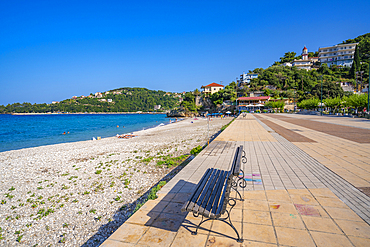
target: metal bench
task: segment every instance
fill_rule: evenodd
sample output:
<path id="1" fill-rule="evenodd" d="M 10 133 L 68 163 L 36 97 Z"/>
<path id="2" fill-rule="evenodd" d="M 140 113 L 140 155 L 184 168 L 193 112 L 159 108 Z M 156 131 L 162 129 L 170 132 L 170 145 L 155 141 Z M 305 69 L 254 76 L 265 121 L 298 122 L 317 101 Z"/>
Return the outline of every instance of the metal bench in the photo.
<path id="1" fill-rule="evenodd" d="M 243 242 L 243 241 L 235 227 L 232 224 L 230 216 L 231 211 L 236 204 L 236 198 L 230 198 L 230 192 L 233 188 L 239 196 L 241 201 L 244 200 L 237 189 L 238 187 L 245 188 L 246 186 L 246 182 L 244 178 L 244 172 L 240 169 L 241 165 L 241 162 L 246 163 L 247 160 L 242 146 L 238 146 L 236 150 L 230 171 L 226 171 L 209 167 L 197 185 L 195 190 L 188 200 L 183 206 L 181 210 L 183 212 L 187 211 L 192 212 L 195 217 L 202 216 L 202 220 L 198 225 L 196 229 L 192 234 L 196 235 L 199 228 L 204 222 L 211 220 L 219 220 L 224 222 L 233 228 L 237 235 L 237 242 Z M 229 211 L 226 208 L 228 203 L 231 207 Z M 226 212 L 227 216 L 223 218 L 221 216 Z M 241 173 L 243 177 L 239 177 Z"/>

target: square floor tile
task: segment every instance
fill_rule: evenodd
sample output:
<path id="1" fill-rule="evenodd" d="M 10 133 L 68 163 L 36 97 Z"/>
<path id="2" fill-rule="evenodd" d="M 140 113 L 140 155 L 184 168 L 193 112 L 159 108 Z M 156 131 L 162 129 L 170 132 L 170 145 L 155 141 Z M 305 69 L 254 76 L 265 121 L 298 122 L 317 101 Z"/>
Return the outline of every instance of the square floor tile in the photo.
<path id="1" fill-rule="evenodd" d="M 200 234 L 194 235 L 191 234 L 191 231 L 181 226 L 171 246 L 172 247 L 184 247 L 184 242 L 186 246 L 204 246 L 207 240 L 207 235 Z"/>
<path id="2" fill-rule="evenodd" d="M 237 239 L 237 234 L 233 228 L 231 226 L 224 222 L 219 220 L 214 220 L 212 226 L 210 233 L 210 235 L 212 235 L 224 237 L 229 238 L 233 238 Z M 239 222 L 232 222 L 232 223 L 241 238 L 241 223 Z"/>
<path id="3" fill-rule="evenodd" d="M 332 233 L 318 232 L 310 231 L 311 234 L 315 242 L 318 247 L 337 246 L 344 246 L 342 247 L 352 246 L 351 242 L 348 239 L 345 235 L 333 234 Z"/>
<path id="4" fill-rule="evenodd" d="M 323 232 L 339 234 L 343 234 L 343 233 L 337 226 L 334 221 L 330 218 L 314 217 L 306 216 L 302 216 L 303 220 L 306 225 L 307 229 L 311 231 L 319 231 Z"/>
<path id="5" fill-rule="evenodd" d="M 316 197 L 320 196 L 321 197 L 330 197 L 337 198 L 337 197 L 330 189 L 326 188 L 318 188 L 316 189 L 309 189 L 310 192 Z"/>
<path id="6" fill-rule="evenodd" d="M 248 210 L 244 210 L 243 213 L 243 222 L 253 223 L 258 224 L 268 225 L 272 225 L 271 217 L 270 212 L 262 211 Z"/>
<path id="7" fill-rule="evenodd" d="M 241 222 L 242 220 L 242 209 L 234 208 L 233 208 L 231 212 L 230 217 L 232 222 Z"/>
<path id="8" fill-rule="evenodd" d="M 167 201 L 166 201 L 149 200 L 139 209 L 147 211 L 160 212 L 166 207 L 169 202 Z"/>
<path id="9" fill-rule="evenodd" d="M 173 214 L 161 213 L 152 224 L 153 227 L 159 228 L 171 231 L 175 231 L 176 232 L 179 228 L 185 217 L 182 215 Z"/>
<path id="10" fill-rule="evenodd" d="M 244 209 L 260 211 L 269 211 L 269 209 L 267 201 L 250 200 L 246 200 L 242 203 L 244 203 Z"/>
<path id="11" fill-rule="evenodd" d="M 304 247 L 315 246 L 315 245 L 307 230 L 303 230 L 290 228 L 279 227 L 275 227 L 279 243 L 279 244 L 283 245 L 294 246 L 300 246 Z"/>
<path id="12" fill-rule="evenodd" d="M 363 222 L 349 221 L 345 220 L 341 220 L 335 219 L 335 221 L 344 232 L 347 235 L 355 236 L 365 238 L 369 238 L 370 234 L 370 227 L 367 223 Z"/>
<path id="13" fill-rule="evenodd" d="M 234 247 L 242 247 L 243 245 L 242 243 L 238 243 L 236 240 L 228 238 L 216 236 L 209 236 L 206 246 L 209 247 L 217 247 L 221 246 Z"/>
<path id="14" fill-rule="evenodd" d="M 303 215 L 317 217 L 321 217 L 320 211 L 316 208 L 318 208 L 321 206 L 317 206 L 315 207 L 314 205 L 302 204 L 294 204 L 295 207 L 297 211 L 300 215 Z"/>
<path id="15" fill-rule="evenodd" d="M 188 215 L 184 220 L 181 225 L 181 227 L 183 227 L 190 231 L 196 232 L 195 231 L 202 219 L 202 217 L 195 217 L 191 215 Z M 213 221 L 214 220 L 210 220 L 205 222 L 204 222 L 199 228 L 197 232 L 199 234 L 208 234 L 211 228 Z"/>
<path id="16" fill-rule="evenodd" d="M 362 222 L 363 220 L 354 212 L 350 209 L 342 208 L 324 207 L 325 209 L 332 218 L 336 219 L 340 219 L 354 221 L 358 221 Z"/>
<path id="17" fill-rule="evenodd" d="M 275 212 L 271 212 L 274 226 L 279 226 L 284 227 L 301 229 L 305 229 L 305 227 L 302 221 L 300 216 L 297 214 L 281 213 Z"/>
<path id="18" fill-rule="evenodd" d="M 308 189 L 291 189 L 287 190 L 290 195 L 301 195 L 303 194 L 310 195 L 310 193 Z"/>
<path id="19" fill-rule="evenodd" d="M 108 240 L 104 241 L 102 245 L 99 246 L 104 247 L 130 247 L 136 245 L 131 243 L 126 243 L 118 241 L 113 241 L 115 240 L 106 239 Z"/>
<path id="20" fill-rule="evenodd" d="M 259 241 L 267 243 L 277 243 L 274 230 L 272 226 L 264 225 L 253 224 L 247 223 L 243 223 L 243 238 L 246 240 Z"/>
<path id="21" fill-rule="evenodd" d="M 125 223 L 131 223 L 143 225 L 148 226 L 150 226 L 160 213 L 159 212 L 155 212 L 140 210 L 139 210 L 131 216 Z"/>
<path id="22" fill-rule="evenodd" d="M 171 202 L 175 202 L 184 204 L 188 199 L 191 195 L 193 193 L 177 193 L 173 198 L 171 201 Z"/>
<path id="23" fill-rule="evenodd" d="M 150 227 L 150 228 L 144 235 L 140 240 L 138 244 L 141 245 L 139 244 L 150 246 L 162 246 L 160 247 L 170 246 L 170 245 L 175 237 L 176 233 L 177 232 L 174 232 L 158 228 L 152 227 Z"/>
<path id="24" fill-rule="evenodd" d="M 189 212 L 181 212 L 181 209 L 184 204 L 182 203 L 173 202 L 169 202 L 165 208 L 163 210 L 164 213 L 177 214 L 181 215 L 185 215 Z"/>
<path id="25" fill-rule="evenodd" d="M 291 201 L 290 197 L 287 191 L 285 190 L 267 190 L 266 193 L 268 201 L 274 201 L 285 202 L 290 203 Z"/>
<path id="26" fill-rule="evenodd" d="M 243 247 L 275 247 L 278 245 L 274 244 L 264 243 L 254 241 L 244 240 L 243 245 Z"/>
<path id="27" fill-rule="evenodd" d="M 157 197 L 158 195 L 157 199 L 154 200 L 158 201 L 171 201 L 176 194 L 177 193 L 163 193 L 157 192 Z"/>
<path id="28" fill-rule="evenodd" d="M 288 213 L 291 214 L 297 214 L 297 211 L 293 203 L 274 202 L 273 202 L 269 202 L 269 210 L 272 212 Z"/>
<path id="29" fill-rule="evenodd" d="M 296 204 L 300 204 L 315 205 L 319 205 L 319 204 L 312 195 L 307 193 L 308 194 L 294 194 L 290 195 L 291 198 L 295 205 Z"/>
<path id="30" fill-rule="evenodd" d="M 351 242 L 357 247 L 366 247 L 370 246 L 370 239 L 368 238 L 363 238 L 351 236 L 348 236 Z"/>
<path id="31" fill-rule="evenodd" d="M 133 243 L 137 243 L 137 242 L 143 235 L 148 229 L 150 227 L 139 225 L 126 223 L 122 225 L 110 236 L 110 240 L 120 241 L 124 242 Z"/>
<path id="32" fill-rule="evenodd" d="M 332 198 L 322 197 L 316 197 L 316 199 L 323 207 L 328 206 L 326 207 L 331 207 L 342 208 L 349 209 L 349 207 L 343 202 L 340 199 L 331 197 Z"/>
<path id="33" fill-rule="evenodd" d="M 250 191 L 246 192 L 245 190 L 244 195 L 244 199 L 251 200 L 261 200 L 266 201 L 266 198 L 265 191 Z"/>
<path id="34" fill-rule="evenodd" d="M 279 242 L 279 244 L 283 245 L 308 247 L 311 246 L 315 246 L 315 245 L 312 239 L 307 230 L 303 230 L 290 228 L 280 227 L 275 227 L 276 232 Z"/>

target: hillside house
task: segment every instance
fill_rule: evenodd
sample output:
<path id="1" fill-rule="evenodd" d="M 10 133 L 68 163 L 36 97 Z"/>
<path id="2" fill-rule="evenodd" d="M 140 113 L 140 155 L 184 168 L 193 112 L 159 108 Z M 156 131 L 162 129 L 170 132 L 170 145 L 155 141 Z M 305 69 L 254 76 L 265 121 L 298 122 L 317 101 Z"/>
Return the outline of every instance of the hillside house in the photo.
<path id="1" fill-rule="evenodd" d="M 208 97 L 213 94 L 223 89 L 224 87 L 223 85 L 215 83 L 211 83 L 211 84 L 204 86 L 203 86 L 200 88 L 204 90 L 203 91 L 202 93 L 207 97 Z"/>

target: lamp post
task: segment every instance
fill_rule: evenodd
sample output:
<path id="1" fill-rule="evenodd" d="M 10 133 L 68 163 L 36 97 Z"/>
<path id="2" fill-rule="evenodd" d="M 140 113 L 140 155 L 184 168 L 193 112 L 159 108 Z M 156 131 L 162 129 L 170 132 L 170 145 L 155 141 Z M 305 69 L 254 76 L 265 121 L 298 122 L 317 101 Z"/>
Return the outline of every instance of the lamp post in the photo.
<path id="1" fill-rule="evenodd" d="M 320 104 L 321 115 L 322 117 L 322 96 L 323 82 L 323 77 L 321 74 L 321 106 Z"/>
<path id="2" fill-rule="evenodd" d="M 294 91 L 294 114 L 296 111 L 296 87 L 293 87 Z"/>
<path id="3" fill-rule="evenodd" d="M 367 110 L 369 115 L 370 113 L 370 109 L 369 105 L 370 101 L 370 90 L 369 92 L 370 88 L 370 58 L 369 60 L 369 77 L 368 92 L 368 101 Z"/>

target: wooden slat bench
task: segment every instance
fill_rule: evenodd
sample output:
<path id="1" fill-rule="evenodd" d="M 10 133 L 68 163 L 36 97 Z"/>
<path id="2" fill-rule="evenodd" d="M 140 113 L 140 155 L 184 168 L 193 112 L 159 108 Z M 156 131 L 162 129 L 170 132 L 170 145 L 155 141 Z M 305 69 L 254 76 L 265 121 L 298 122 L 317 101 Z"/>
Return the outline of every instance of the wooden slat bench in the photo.
<path id="1" fill-rule="evenodd" d="M 230 216 L 231 211 L 236 204 L 236 198 L 231 198 L 230 193 L 231 189 L 235 190 L 239 196 L 241 201 L 244 201 L 237 189 L 238 187 L 245 188 L 246 186 L 246 182 L 244 178 L 244 173 L 241 169 L 241 162 L 246 163 L 245 153 L 242 146 L 238 146 L 236 150 L 230 171 L 220 170 L 221 169 L 208 168 L 207 170 L 197 185 L 195 190 L 188 200 L 183 206 L 181 210 L 183 212 L 187 211 L 192 212 L 195 217 L 202 216 L 202 220 L 198 225 L 196 229 L 192 234 L 196 235 L 200 225 L 209 220 L 220 220 L 226 223 L 233 228 L 237 235 L 237 242 L 243 242 L 243 241 L 235 227 L 232 224 Z M 222 218 L 221 217 L 226 212 L 228 217 Z M 229 211 L 226 208 L 228 203 L 231 207 Z M 243 177 L 239 177 L 241 173 Z"/>

